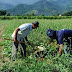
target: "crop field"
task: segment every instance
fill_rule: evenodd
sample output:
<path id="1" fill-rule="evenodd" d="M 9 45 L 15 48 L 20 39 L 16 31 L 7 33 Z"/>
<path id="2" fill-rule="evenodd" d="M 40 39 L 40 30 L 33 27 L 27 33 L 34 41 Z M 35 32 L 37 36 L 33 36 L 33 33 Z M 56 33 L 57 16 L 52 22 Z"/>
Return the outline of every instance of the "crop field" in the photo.
<path id="1" fill-rule="evenodd" d="M 2 51 L 0 51 L 1 52 L 3 57 L 0 57 L 0 72 L 72 72 L 72 58 L 68 56 L 68 55 L 63 52 L 63 53 L 59 58 L 58 53 L 58 52 L 53 55 L 53 54 L 56 50 L 56 43 L 55 39 L 54 41 L 47 39 L 46 33 L 47 29 L 51 28 L 52 29 L 56 30 L 65 29 L 72 29 L 72 20 L 71 18 L 69 19 L 17 19 L 7 20 L 9 19 L 4 20 L 0 20 L 0 34 L 2 30 L 3 31 L 2 36 L 2 38 L 7 38 L 11 39 L 11 36 L 13 32 L 15 29 L 16 28 L 22 24 L 26 23 L 30 23 L 34 21 L 39 21 L 39 28 L 32 30 L 30 34 L 28 35 L 28 39 L 32 44 L 32 46 L 30 46 L 26 44 L 27 46 L 26 50 L 27 52 L 27 56 L 28 57 L 24 58 L 20 55 L 20 51 L 18 51 L 17 57 L 14 62 L 13 60 L 12 62 L 11 57 L 12 43 L 13 42 L 9 40 L 5 40 L 3 39 L 0 43 L 0 49 L 2 45 L 4 47 Z M 46 51 L 44 51 L 44 54 L 47 50 L 48 51 L 48 52 L 44 58 L 42 61 L 40 57 L 39 58 L 38 56 L 37 61 L 33 50 L 38 48 L 36 47 L 42 45 L 43 45 L 46 49 Z"/>

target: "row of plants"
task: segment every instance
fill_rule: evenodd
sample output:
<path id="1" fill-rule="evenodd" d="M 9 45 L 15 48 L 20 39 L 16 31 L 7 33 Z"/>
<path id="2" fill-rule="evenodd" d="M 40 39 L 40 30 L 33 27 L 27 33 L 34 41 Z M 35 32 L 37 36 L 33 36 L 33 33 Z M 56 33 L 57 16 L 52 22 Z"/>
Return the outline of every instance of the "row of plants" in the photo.
<path id="1" fill-rule="evenodd" d="M 72 18 L 72 16 L 0 16 L 0 19 L 61 19 Z"/>

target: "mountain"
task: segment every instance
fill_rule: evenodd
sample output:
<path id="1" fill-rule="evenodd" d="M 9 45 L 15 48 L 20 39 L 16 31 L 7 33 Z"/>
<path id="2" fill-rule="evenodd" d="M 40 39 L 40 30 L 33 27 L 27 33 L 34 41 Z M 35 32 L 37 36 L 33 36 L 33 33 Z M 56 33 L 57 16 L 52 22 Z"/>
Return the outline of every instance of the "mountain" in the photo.
<path id="1" fill-rule="evenodd" d="M 36 15 L 50 15 L 48 16 L 52 15 L 63 14 L 64 13 L 72 10 L 72 0 L 41 0 L 35 3 L 30 5 L 24 4 L 20 4 L 12 8 L 7 10 L 7 12 L 13 15 L 24 15 L 34 13 Z"/>
<path id="2" fill-rule="evenodd" d="M 13 8 L 7 10 L 7 12 L 12 14 L 15 15 L 23 15 L 31 13 L 34 13 L 36 15 L 55 15 L 57 13 L 62 12 L 58 10 L 62 9 L 61 8 L 59 5 L 52 3 L 46 0 L 42 0 L 40 1 L 35 3 L 31 5 L 21 4 L 18 5 Z M 58 7 L 58 8 L 57 9 L 57 7 Z"/>
<path id="3" fill-rule="evenodd" d="M 5 10 L 9 9 L 13 7 L 13 5 L 4 3 L 0 3 L 0 10 Z"/>
<path id="4" fill-rule="evenodd" d="M 59 5 L 60 6 L 62 7 L 62 13 L 64 13 L 72 10 L 72 0 L 56 0 L 56 1 Z"/>
<path id="5" fill-rule="evenodd" d="M 34 5 L 33 3 L 33 9 L 37 10 L 39 15 L 56 15 L 54 14 L 61 12 L 59 10 L 62 8 L 56 4 L 50 2 L 46 0 L 42 0 L 38 2 L 37 1 Z M 57 9 L 57 7 L 58 7 L 58 8 Z"/>

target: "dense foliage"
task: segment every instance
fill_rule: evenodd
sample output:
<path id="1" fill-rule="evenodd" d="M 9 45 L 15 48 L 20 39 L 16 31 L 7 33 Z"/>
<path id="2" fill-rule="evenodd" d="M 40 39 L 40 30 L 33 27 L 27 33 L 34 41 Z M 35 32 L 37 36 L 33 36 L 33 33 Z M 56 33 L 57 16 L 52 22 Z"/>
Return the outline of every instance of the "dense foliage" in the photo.
<path id="1" fill-rule="evenodd" d="M 46 19 L 13 19 L 11 20 L 0 20 L 0 24 L 3 24 L 5 27 L 5 31 L 3 35 L 3 37 L 7 38 L 11 38 L 11 36 L 13 32 L 15 29 L 16 28 L 20 25 L 24 23 L 30 23 L 36 20 L 39 21 L 40 25 L 39 24 L 39 28 L 36 28 L 38 29 L 32 31 L 28 36 L 29 41 L 33 44 L 33 47 L 29 46 L 26 43 L 27 47 L 27 56 L 26 58 L 22 58 L 20 54 L 20 51 L 18 51 L 18 57 L 14 60 L 16 61 L 10 61 L 12 60 L 7 61 L 3 59 L 2 58 L 2 62 L 4 62 L 4 64 L 0 70 L 0 71 L 7 72 L 72 72 L 72 59 L 71 57 L 67 57 L 69 56 L 63 53 L 65 52 L 63 52 L 62 56 L 59 57 L 58 54 L 55 54 L 53 57 L 52 52 L 53 54 L 56 49 L 56 42 L 54 39 L 53 43 L 51 40 L 47 39 L 46 32 L 46 30 L 50 28 L 56 30 L 65 29 L 63 28 L 68 29 L 72 29 L 72 19 L 50 19 L 52 20 L 48 19 L 50 20 Z M 47 49 L 48 53 L 45 57 L 43 61 L 40 60 L 40 58 L 39 56 L 37 62 L 33 51 L 31 50 L 38 48 L 36 47 L 40 45 L 42 45 Z M 10 60 L 11 58 L 11 54 L 12 42 L 7 40 L 4 40 L 3 45 L 4 43 L 4 50 L 2 51 L 3 55 L 9 58 Z"/>

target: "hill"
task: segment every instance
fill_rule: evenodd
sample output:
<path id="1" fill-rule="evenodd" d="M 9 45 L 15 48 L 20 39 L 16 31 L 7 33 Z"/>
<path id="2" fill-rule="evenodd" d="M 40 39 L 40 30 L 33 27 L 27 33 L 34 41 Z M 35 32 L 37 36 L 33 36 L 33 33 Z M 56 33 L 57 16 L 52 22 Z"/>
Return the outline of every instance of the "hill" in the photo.
<path id="1" fill-rule="evenodd" d="M 24 4 L 20 4 L 12 8 L 7 10 L 7 12 L 12 14 L 13 15 L 24 15 L 34 13 L 36 15 L 49 15 L 49 16 L 53 15 L 62 14 L 72 10 L 72 1 L 70 0 L 41 0 L 33 4 L 29 5 Z"/>
<path id="2" fill-rule="evenodd" d="M 54 15 L 60 12 L 61 12 L 61 7 L 58 5 L 50 2 L 46 0 L 42 0 L 40 1 L 35 3 L 31 5 L 21 4 L 18 5 L 11 9 L 9 9 L 6 11 L 14 15 L 23 15 L 31 13 L 34 13 L 36 15 Z M 57 7 L 58 7 L 58 8 L 57 9 Z"/>
<path id="3" fill-rule="evenodd" d="M 57 2 L 62 8 L 62 13 L 65 13 L 72 10 L 72 0 L 57 0 Z"/>

